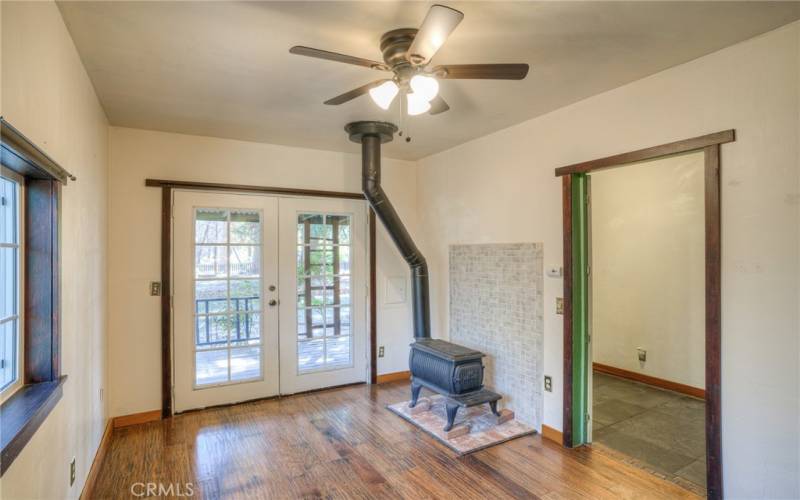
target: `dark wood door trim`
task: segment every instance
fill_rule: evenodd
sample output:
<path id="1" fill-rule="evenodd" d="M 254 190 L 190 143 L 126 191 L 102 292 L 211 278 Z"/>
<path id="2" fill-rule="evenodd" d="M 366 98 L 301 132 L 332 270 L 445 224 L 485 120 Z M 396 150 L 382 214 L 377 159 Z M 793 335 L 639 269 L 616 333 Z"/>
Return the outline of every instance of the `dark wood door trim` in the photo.
<path id="1" fill-rule="evenodd" d="M 161 211 L 161 273 L 162 289 L 161 302 L 161 324 L 162 418 L 170 417 L 173 413 L 172 400 L 172 357 L 171 348 L 172 344 L 171 333 L 172 318 L 171 299 L 171 237 L 173 212 L 172 199 L 175 188 L 220 191 L 257 192 L 267 194 L 276 194 L 354 199 L 364 199 L 363 194 L 267 187 L 201 183 L 147 179 L 146 186 L 162 188 Z M 377 383 L 377 340 L 376 257 L 376 221 L 374 211 L 369 209 L 369 282 L 370 290 L 369 297 L 370 323 L 369 327 L 370 349 L 370 383 Z"/>
<path id="2" fill-rule="evenodd" d="M 375 385 L 378 381 L 377 368 L 377 310 L 376 267 L 377 254 L 376 247 L 376 214 L 371 207 L 369 210 L 369 278 L 369 302 L 370 320 L 369 327 L 370 349 L 370 383 Z"/>
<path id="3" fill-rule="evenodd" d="M 732 129 L 723 131 L 643 149 L 561 167 L 555 170 L 556 176 L 562 176 L 577 173 L 587 173 L 594 170 L 618 166 L 626 164 L 685 152 L 702 150 L 707 147 L 735 141 L 735 131 Z"/>
<path id="4" fill-rule="evenodd" d="M 572 240 L 572 175 L 562 176 L 563 244 L 563 312 L 564 316 L 563 339 L 563 357 L 564 361 L 563 372 L 564 383 L 563 400 L 563 422 L 562 426 L 563 446 L 568 447 L 573 447 L 572 430 L 572 397 L 573 363 L 572 348 L 573 342 L 572 325 L 572 295 L 573 291 Z"/>
<path id="5" fill-rule="evenodd" d="M 573 447 L 572 425 L 573 363 L 573 299 L 572 280 L 573 276 L 572 233 L 572 174 L 584 173 L 603 168 L 616 167 L 645 160 L 649 160 L 680 153 L 695 151 L 704 153 L 705 215 L 705 261 L 706 361 L 706 411 L 707 495 L 709 499 L 723 499 L 721 424 L 721 197 L 720 179 L 721 165 L 721 144 L 735 141 L 735 130 L 728 130 L 717 133 L 560 168 L 555 170 L 556 176 L 562 176 L 563 231 L 564 331 L 563 441 L 564 446 Z"/>
<path id="6" fill-rule="evenodd" d="M 706 262 L 705 267 L 706 309 L 706 367 L 705 371 L 706 387 L 706 418 L 707 494 L 710 499 L 723 498 L 721 432 L 721 245 L 720 144 L 704 147 L 705 155 L 705 246 Z"/>
<path id="7" fill-rule="evenodd" d="M 162 371 L 162 418 L 166 418 L 172 415 L 172 366 L 171 343 L 171 326 L 172 322 L 171 305 L 171 242 L 172 220 L 172 197 L 173 191 L 170 186 L 162 186 L 161 273 L 162 290 L 161 299 L 161 341 L 162 351 L 161 355 Z"/>
<path id="8" fill-rule="evenodd" d="M 227 191 L 250 192 L 279 195 L 307 196 L 318 197 L 338 198 L 353 199 L 364 199 L 363 193 L 303 189 L 263 186 L 200 182 L 192 181 L 182 181 L 155 179 L 146 179 L 144 184 L 148 187 L 169 187 L 177 189 L 207 190 L 214 191 Z"/>

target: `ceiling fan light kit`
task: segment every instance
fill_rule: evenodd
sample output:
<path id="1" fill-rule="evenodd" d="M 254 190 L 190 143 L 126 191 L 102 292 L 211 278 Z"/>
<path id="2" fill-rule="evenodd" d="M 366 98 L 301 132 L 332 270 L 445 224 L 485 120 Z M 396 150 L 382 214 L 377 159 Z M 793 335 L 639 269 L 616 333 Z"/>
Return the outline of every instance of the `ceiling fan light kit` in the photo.
<path id="1" fill-rule="evenodd" d="M 395 82 L 390 80 L 385 82 L 382 84 L 369 90 L 370 96 L 375 103 L 384 110 L 388 110 L 392 102 L 398 93 L 399 92 L 399 88 Z"/>
<path id="2" fill-rule="evenodd" d="M 377 106 L 387 111 L 397 95 L 405 93 L 405 100 L 400 107 L 410 116 L 426 113 L 436 115 L 451 109 L 445 100 L 439 95 L 440 85 L 437 79 L 478 79 L 523 80 L 528 72 L 528 64 L 488 64 L 440 65 L 429 67 L 431 60 L 465 16 L 462 12 L 442 5 L 433 5 L 429 10 L 419 29 L 405 28 L 390 31 L 381 36 L 380 47 L 384 62 L 376 61 L 303 46 L 292 47 L 289 53 L 360 66 L 379 71 L 392 71 L 393 78 L 377 80 L 325 101 L 326 105 L 339 105 L 368 93 Z"/>
<path id="3" fill-rule="evenodd" d="M 422 114 L 430 110 L 431 106 L 430 102 L 423 96 L 415 92 L 407 93 L 407 112 L 409 116 L 414 116 Z"/>

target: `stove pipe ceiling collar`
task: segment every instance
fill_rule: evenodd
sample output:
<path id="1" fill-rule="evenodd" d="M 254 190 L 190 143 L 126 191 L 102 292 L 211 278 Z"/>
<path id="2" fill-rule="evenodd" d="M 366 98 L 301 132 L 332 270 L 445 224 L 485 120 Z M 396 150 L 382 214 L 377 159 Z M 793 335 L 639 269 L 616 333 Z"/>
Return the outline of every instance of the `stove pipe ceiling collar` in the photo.
<path id="1" fill-rule="evenodd" d="M 365 197 L 381 221 L 403 257 L 411 268 L 414 329 L 414 338 L 430 338 L 430 317 L 428 269 L 426 261 L 411 237 L 381 186 L 381 144 L 391 141 L 398 128 L 392 123 L 372 121 L 360 121 L 347 124 L 345 128 L 351 141 L 362 144 L 362 189 Z"/>

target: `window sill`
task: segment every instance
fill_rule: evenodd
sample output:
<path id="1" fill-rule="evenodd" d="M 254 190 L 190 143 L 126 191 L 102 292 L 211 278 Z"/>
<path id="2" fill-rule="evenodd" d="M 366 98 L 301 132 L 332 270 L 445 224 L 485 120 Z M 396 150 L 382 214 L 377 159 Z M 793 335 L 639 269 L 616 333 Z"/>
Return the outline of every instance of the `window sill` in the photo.
<path id="1" fill-rule="evenodd" d="M 0 476 L 2 476 L 50 413 L 60 399 L 63 393 L 62 387 L 68 377 L 65 375 L 54 381 L 23 385 L 7 400 L 0 405 L 0 450 Z"/>

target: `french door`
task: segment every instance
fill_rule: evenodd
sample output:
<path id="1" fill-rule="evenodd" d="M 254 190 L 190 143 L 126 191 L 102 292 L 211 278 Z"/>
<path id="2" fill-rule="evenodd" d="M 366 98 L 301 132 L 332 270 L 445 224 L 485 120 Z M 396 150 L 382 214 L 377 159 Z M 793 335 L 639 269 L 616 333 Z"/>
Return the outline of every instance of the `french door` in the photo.
<path id="1" fill-rule="evenodd" d="M 280 260 L 293 265 L 280 265 L 281 294 L 280 348 L 281 360 L 280 386 L 282 393 L 289 394 L 323 387 L 366 381 L 366 268 L 365 205 L 361 200 L 282 198 L 280 208 Z"/>
<path id="2" fill-rule="evenodd" d="M 174 407 L 177 412 L 366 380 L 365 206 L 358 200 L 286 198 L 252 194 L 226 194 L 192 191 L 175 191 L 173 207 L 173 335 Z"/>

